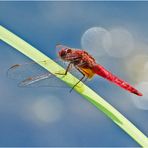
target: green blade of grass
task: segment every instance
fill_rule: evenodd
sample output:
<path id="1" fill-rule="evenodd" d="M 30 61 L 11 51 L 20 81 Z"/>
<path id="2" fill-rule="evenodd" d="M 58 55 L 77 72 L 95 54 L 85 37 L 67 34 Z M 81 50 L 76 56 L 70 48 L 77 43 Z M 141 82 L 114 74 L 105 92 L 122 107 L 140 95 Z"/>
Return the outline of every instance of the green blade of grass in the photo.
<path id="1" fill-rule="evenodd" d="M 146 136 L 138 129 L 127 119 L 118 111 L 101 97 L 91 89 L 81 82 L 75 89 L 76 91 L 100 110 L 105 113 L 108 117 L 112 119 L 113 123 L 114 122 L 122 129 L 128 134 L 138 143 L 143 147 L 148 147 L 148 140 Z M 19 51 L 31 59 L 36 62 L 41 66 L 50 72 L 54 74 L 58 71 L 64 71 L 64 69 L 63 68 L 48 57 L 32 46 L 19 37 L 14 34 L 2 26 L 0 26 L 0 39 Z M 70 86 L 72 86 L 79 80 L 69 73 L 64 77 L 59 76 L 61 75 L 56 75 L 57 77 L 66 83 Z M 42 61 L 44 60 L 47 62 L 43 62 L 41 63 L 37 61 Z M 81 84 L 81 88 L 80 86 Z"/>

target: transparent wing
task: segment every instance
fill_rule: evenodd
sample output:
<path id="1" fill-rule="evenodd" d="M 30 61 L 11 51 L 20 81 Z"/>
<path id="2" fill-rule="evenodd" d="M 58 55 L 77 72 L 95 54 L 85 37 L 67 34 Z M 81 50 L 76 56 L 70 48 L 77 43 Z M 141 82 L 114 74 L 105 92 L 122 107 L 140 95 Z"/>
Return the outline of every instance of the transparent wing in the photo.
<path id="1" fill-rule="evenodd" d="M 76 50 L 76 48 L 72 48 L 65 45 L 59 44 L 56 45 L 56 50 L 57 54 L 61 49 L 69 49 Z"/>
<path id="2" fill-rule="evenodd" d="M 43 74 L 32 77 L 29 77 L 19 83 L 18 84 L 19 87 L 57 87 L 64 88 L 68 88 L 68 86 L 59 79 L 55 77 L 55 76 L 50 73 L 45 73 L 47 74 Z"/>
<path id="3" fill-rule="evenodd" d="M 54 76 L 54 75 L 50 73 L 46 70 L 40 66 L 36 63 L 35 62 L 31 62 L 29 63 L 21 64 L 17 64 L 10 67 L 7 72 L 7 77 L 13 79 L 17 81 L 19 87 L 60 87 L 64 88 L 69 87 L 59 79 Z"/>
<path id="4" fill-rule="evenodd" d="M 7 71 L 7 77 L 12 79 L 19 80 L 25 79 L 27 77 L 39 75 L 43 74 L 48 73 L 48 71 L 40 66 L 40 65 L 35 62 L 27 62 L 29 63 L 17 64 L 16 64 L 10 67 Z M 65 63 L 58 59 L 57 60 L 53 60 L 55 61 L 61 65 L 63 67 L 67 67 L 68 63 Z M 46 61 L 40 61 L 37 63 L 44 63 L 48 61 Z"/>
<path id="5" fill-rule="evenodd" d="M 20 64 L 16 64 L 10 67 L 7 71 L 7 77 L 13 79 L 17 81 L 19 87 L 58 87 L 67 88 L 68 86 L 59 79 L 52 74 L 48 72 L 48 71 L 37 64 L 37 63 L 33 62 L 27 62 L 29 63 Z M 79 79 L 82 77 L 82 74 L 73 67 L 72 67 L 70 71 L 69 72 L 71 73 Z M 66 69 L 68 65 L 69 64 L 58 59 L 54 60 Z M 38 63 L 45 62 L 47 61 L 40 61 Z"/>
<path id="6" fill-rule="evenodd" d="M 45 79 L 51 78 L 52 75 L 49 73 L 45 74 L 44 74 L 32 77 L 29 77 L 19 83 L 19 86 L 26 86 L 31 85 L 35 83 L 36 85 L 36 82 L 41 82 L 43 80 L 47 80 Z"/>
<path id="7" fill-rule="evenodd" d="M 55 48 L 60 50 L 64 48 L 64 49 L 67 48 L 73 49 L 65 45 L 59 44 L 58 44 L 55 46 L 57 47 Z"/>

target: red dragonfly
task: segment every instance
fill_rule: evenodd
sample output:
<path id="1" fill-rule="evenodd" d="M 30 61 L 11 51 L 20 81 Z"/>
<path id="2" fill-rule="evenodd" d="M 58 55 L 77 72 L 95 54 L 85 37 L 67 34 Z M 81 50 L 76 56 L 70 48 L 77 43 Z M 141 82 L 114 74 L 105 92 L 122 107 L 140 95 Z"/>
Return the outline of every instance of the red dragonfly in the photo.
<path id="1" fill-rule="evenodd" d="M 65 47 L 63 46 L 59 52 L 59 57 L 64 61 L 70 62 L 69 63 L 69 65 L 68 65 L 66 70 L 64 74 L 65 76 L 69 70 L 69 69 L 71 66 L 72 65 L 83 75 L 81 79 L 74 85 L 72 89 L 81 81 L 86 77 L 86 78 L 90 79 L 96 74 L 106 79 L 124 89 L 139 96 L 142 96 L 142 93 L 140 92 L 132 86 L 125 81 L 121 79 L 114 75 L 99 64 L 97 64 L 95 60 L 89 53 L 84 50 L 69 48 L 70 47 Z"/>
<path id="2" fill-rule="evenodd" d="M 142 96 L 142 93 L 137 90 L 132 86 L 123 80 L 122 80 L 108 71 L 102 66 L 96 63 L 95 59 L 87 52 L 84 50 L 72 48 L 62 45 L 57 45 L 56 48 L 59 49 L 58 54 L 58 55 L 62 61 L 67 62 L 68 62 L 67 69 L 66 67 L 65 73 L 55 73 L 61 75 L 66 75 L 68 71 L 70 71 L 73 66 L 76 70 L 78 70 L 82 75 L 82 76 L 78 82 L 74 85 L 70 91 L 72 91 L 75 86 L 82 81 L 86 81 L 87 79 L 91 79 L 95 74 L 100 76 L 106 79 L 124 89 L 139 96 Z M 26 79 L 23 80 L 20 84 L 21 86 L 25 86 L 35 84 L 35 83 L 45 79 L 50 78 L 53 76 L 51 73 L 45 73 L 40 75 L 31 77 L 30 76 Z M 8 76 L 10 76 L 10 78 L 13 74 L 13 77 L 19 78 L 19 70 L 17 71 L 16 69 L 23 67 L 23 66 L 19 64 L 15 64 L 17 65 L 14 65 L 8 69 Z M 26 70 L 24 69 L 22 72 L 22 74 L 24 74 Z M 27 65 L 33 65 L 33 63 L 29 64 L 24 64 Z M 53 79 L 48 79 L 50 80 L 50 83 L 52 86 L 51 81 Z M 31 71 L 33 69 L 32 68 L 27 71 Z"/>

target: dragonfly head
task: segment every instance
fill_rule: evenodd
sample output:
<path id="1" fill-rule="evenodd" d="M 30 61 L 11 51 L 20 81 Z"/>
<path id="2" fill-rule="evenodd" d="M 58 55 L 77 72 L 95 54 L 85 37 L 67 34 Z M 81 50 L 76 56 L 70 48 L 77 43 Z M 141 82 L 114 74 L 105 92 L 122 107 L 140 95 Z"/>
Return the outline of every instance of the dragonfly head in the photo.
<path id="1" fill-rule="evenodd" d="M 59 52 L 59 57 L 64 60 L 68 60 L 67 59 L 69 55 L 72 51 L 72 49 L 68 48 L 62 48 Z"/>

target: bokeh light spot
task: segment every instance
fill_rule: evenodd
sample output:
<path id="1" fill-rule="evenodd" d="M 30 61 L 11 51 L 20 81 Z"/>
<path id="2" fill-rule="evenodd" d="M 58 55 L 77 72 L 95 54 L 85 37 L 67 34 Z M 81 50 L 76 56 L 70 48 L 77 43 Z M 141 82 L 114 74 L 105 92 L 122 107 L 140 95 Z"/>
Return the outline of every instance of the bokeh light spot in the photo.
<path id="1" fill-rule="evenodd" d="M 129 55 L 130 53 L 134 48 L 134 42 L 133 37 L 131 33 L 125 29 L 121 28 L 116 28 L 111 30 L 110 31 L 110 38 L 109 38 L 105 40 L 104 41 L 104 45 L 107 52 L 110 56 L 117 57 L 125 57 Z"/>
<path id="2" fill-rule="evenodd" d="M 97 57 L 98 56 L 104 56 L 102 55 L 106 54 L 104 43 L 105 42 L 107 42 L 104 40 L 110 40 L 110 36 L 108 31 L 104 28 L 100 27 L 93 27 L 85 31 L 83 35 L 82 34 L 81 43 L 82 48 L 88 51 L 90 52 L 88 53 L 90 53 Z"/>
<path id="3" fill-rule="evenodd" d="M 148 82 L 140 82 L 142 83 L 138 83 L 135 87 L 143 93 L 143 96 L 141 97 L 134 95 L 131 96 L 133 102 L 135 103 L 136 107 L 140 108 L 138 109 L 148 110 Z"/>
<path id="4" fill-rule="evenodd" d="M 25 119 L 30 120 L 38 124 L 42 124 L 55 122 L 59 120 L 62 116 L 63 112 L 63 107 L 62 103 L 59 99 L 54 96 L 47 97 L 46 95 L 46 97 L 42 97 L 38 98 L 29 104 L 25 105 L 23 111 L 23 117 L 25 117 Z"/>
<path id="5" fill-rule="evenodd" d="M 127 59 L 126 63 L 126 67 L 130 78 L 136 83 L 138 83 L 144 81 L 148 81 L 148 56 L 144 54 L 140 54 L 142 55 L 138 55 L 128 58 L 130 59 Z"/>

